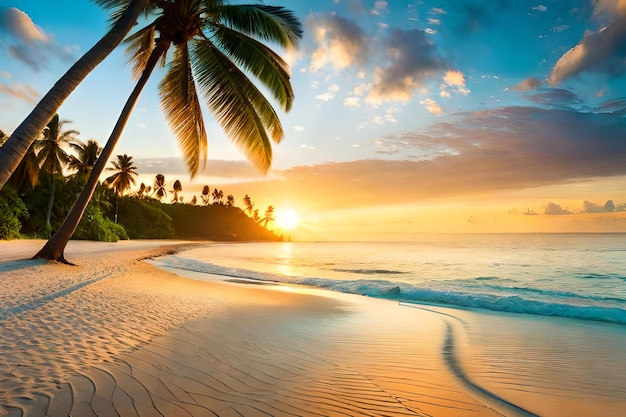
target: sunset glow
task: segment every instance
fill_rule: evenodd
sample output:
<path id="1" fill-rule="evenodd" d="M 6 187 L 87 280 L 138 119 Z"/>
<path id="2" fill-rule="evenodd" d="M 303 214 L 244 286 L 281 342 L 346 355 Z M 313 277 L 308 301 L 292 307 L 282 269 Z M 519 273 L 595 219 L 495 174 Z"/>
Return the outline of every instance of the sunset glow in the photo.
<path id="1" fill-rule="evenodd" d="M 291 209 L 283 209 L 281 210 L 277 210 L 275 216 L 275 224 L 278 229 L 289 232 L 298 226 L 300 220 L 299 216 L 295 210 Z"/>

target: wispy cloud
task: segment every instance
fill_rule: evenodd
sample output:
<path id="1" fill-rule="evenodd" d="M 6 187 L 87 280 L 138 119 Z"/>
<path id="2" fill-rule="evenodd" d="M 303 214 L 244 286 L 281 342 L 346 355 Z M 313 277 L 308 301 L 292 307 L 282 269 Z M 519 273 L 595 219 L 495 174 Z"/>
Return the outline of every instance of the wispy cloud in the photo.
<path id="1" fill-rule="evenodd" d="M 0 84 L 0 93 L 11 96 L 18 99 L 25 101 L 32 104 L 37 102 L 41 95 L 33 88 L 31 86 L 20 83 L 14 83 L 10 85 L 8 84 Z"/>
<path id="2" fill-rule="evenodd" d="M 64 60 L 70 60 L 73 58 L 71 48 L 58 45 L 55 43 L 53 37 L 43 31 L 43 29 L 36 25 L 28 15 L 19 9 L 13 7 L 11 8 L 0 8 L 0 39 L 3 39 L 8 53 L 12 57 L 22 62 L 34 70 L 39 71 L 46 67 L 48 62 L 48 58 L 52 56 Z"/>

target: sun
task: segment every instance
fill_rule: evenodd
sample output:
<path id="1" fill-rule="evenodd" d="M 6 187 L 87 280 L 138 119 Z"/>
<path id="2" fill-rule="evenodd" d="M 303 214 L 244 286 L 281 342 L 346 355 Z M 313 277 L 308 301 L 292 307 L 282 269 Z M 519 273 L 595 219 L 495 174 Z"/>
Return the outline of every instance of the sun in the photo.
<path id="1" fill-rule="evenodd" d="M 286 231 L 290 231 L 297 227 L 299 223 L 299 216 L 295 210 L 291 209 L 278 209 L 275 213 L 275 223 L 276 227 L 282 230 Z"/>

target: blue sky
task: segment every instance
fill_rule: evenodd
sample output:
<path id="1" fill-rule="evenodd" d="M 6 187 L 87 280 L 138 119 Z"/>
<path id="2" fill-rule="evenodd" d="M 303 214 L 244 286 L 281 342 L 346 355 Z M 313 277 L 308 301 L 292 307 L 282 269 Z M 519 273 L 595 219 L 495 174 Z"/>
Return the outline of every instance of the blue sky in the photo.
<path id="1" fill-rule="evenodd" d="M 583 201 L 625 203 L 626 163 L 626 0 L 479 0 L 419 1 L 324 0 L 316 1 L 265 1 L 294 10 L 304 23 L 305 35 L 299 51 L 281 51 L 291 64 L 296 101 L 291 112 L 281 117 L 287 136 L 275 149 L 273 168 L 265 178 L 256 173 L 208 115 L 209 160 L 207 170 L 191 181 L 176 158 L 178 151 L 160 111 L 156 89 L 161 73 L 155 75 L 143 94 L 115 153 L 133 154 L 146 176 L 162 171 L 172 180 L 179 177 L 190 194 L 204 185 L 220 186 L 240 199 L 246 192 L 264 204 L 286 205 L 327 218 L 311 218 L 316 227 L 331 219 L 340 226 L 331 233 L 350 233 L 366 224 L 374 230 L 438 231 L 431 223 L 455 225 L 464 231 L 578 231 L 602 223 L 597 230 L 626 230 L 625 220 L 614 213 L 609 223 L 572 216 L 544 217 L 545 206 L 552 201 L 571 214 L 584 211 Z M 0 1 L 0 128 L 10 133 L 60 75 L 106 31 L 108 16 L 89 1 Z M 123 50 L 117 51 L 98 67 L 58 111 L 85 140 L 92 138 L 104 143 L 132 86 Z M 376 228 L 370 221 L 351 224 L 344 219 L 358 217 L 374 213 L 382 219 Z M 541 223 L 530 225 L 524 211 L 541 214 Z M 450 213 L 442 220 L 435 214 Z"/>

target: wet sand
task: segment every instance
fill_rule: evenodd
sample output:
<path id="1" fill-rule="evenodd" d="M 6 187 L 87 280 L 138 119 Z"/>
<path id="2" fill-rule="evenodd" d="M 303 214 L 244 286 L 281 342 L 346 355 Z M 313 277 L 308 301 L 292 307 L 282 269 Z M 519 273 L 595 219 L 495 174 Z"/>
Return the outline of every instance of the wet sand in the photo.
<path id="1" fill-rule="evenodd" d="M 469 375 L 466 356 L 459 352 L 468 341 L 462 328 L 467 320 L 477 320 L 468 313 L 460 318 L 440 308 L 412 308 L 389 301 L 281 285 L 256 285 L 240 281 L 228 282 L 222 277 L 203 275 L 204 281 L 187 279 L 142 260 L 192 245 L 186 242 L 140 241 L 114 243 L 71 242 L 65 255 L 78 266 L 63 265 L 37 260 L 23 260 L 40 248 L 42 241 L 0 242 L 0 330 L 0 416 L 444 416 L 538 416 L 534 397 L 512 396 L 505 390 L 500 394 L 480 382 L 480 367 Z M 557 398 L 566 407 L 567 401 Z"/>

